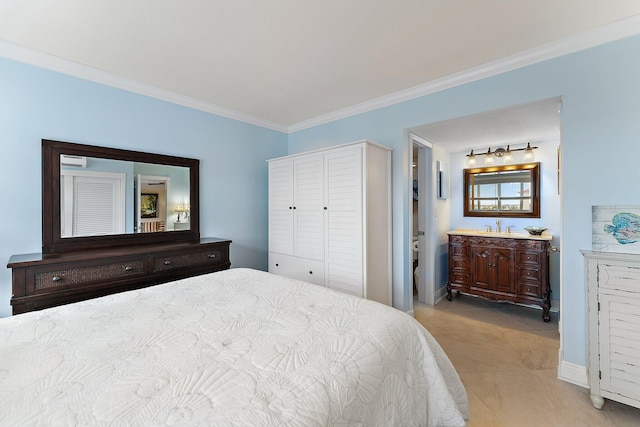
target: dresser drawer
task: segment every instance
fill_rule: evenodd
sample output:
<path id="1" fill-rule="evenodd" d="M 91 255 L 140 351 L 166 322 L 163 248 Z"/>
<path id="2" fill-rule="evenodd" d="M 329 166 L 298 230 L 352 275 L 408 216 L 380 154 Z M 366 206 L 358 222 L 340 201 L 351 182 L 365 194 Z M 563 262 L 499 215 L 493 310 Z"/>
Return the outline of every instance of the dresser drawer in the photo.
<path id="1" fill-rule="evenodd" d="M 193 252 L 152 255 L 151 264 L 152 272 L 168 271 L 168 270 L 211 265 L 220 264 L 224 262 L 226 258 L 222 248 L 208 248 L 210 249 Z"/>
<path id="2" fill-rule="evenodd" d="M 468 258 L 464 258 L 455 256 L 453 256 L 450 261 L 451 265 L 449 266 L 456 272 L 469 272 L 469 265 L 470 263 Z"/>
<path id="3" fill-rule="evenodd" d="M 452 286 L 454 285 L 469 286 L 470 282 L 470 274 L 467 272 L 461 272 L 453 271 L 450 277 L 450 283 Z"/>
<path id="4" fill-rule="evenodd" d="M 598 265 L 599 284 L 600 288 L 607 289 L 620 290 L 637 293 L 640 293 L 640 268 L 621 265 L 610 265 L 603 263 Z"/>
<path id="5" fill-rule="evenodd" d="M 517 271 L 519 272 L 518 277 L 518 282 L 532 281 L 538 283 L 541 281 L 541 273 L 539 268 L 532 267 L 530 268 L 521 268 Z"/>
<path id="6" fill-rule="evenodd" d="M 541 288 L 539 283 L 526 281 L 519 283 L 518 288 L 518 294 L 537 298 L 541 298 Z"/>
<path id="7" fill-rule="evenodd" d="M 469 253 L 469 246 L 457 244 L 451 244 L 449 248 L 449 253 L 451 257 L 456 256 L 467 257 Z"/>
<path id="8" fill-rule="evenodd" d="M 541 254 L 540 252 L 526 251 L 517 251 L 517 261 L 519 265 L 524 265 L 528 264 L 535 265 L 540 265 L 540 258 Z"/>
<path id="9" fill-rule="evenodd" d="M 96 265 L 87 265 L 82 263 L 74 264 L 69 263 L 61 266 L 53 265 L 46 268 L 33 268 L 29 269 L 27 274 L 29 279 L 33 280 L 33 288 L 36 293 L 43 292 L 47 292 L 69 286 L 80 286 L 109 281 L 115 281 L 144 276 L 145 272 L 143 257 L 132 259 L 125 259 L 114 262 Z"/>

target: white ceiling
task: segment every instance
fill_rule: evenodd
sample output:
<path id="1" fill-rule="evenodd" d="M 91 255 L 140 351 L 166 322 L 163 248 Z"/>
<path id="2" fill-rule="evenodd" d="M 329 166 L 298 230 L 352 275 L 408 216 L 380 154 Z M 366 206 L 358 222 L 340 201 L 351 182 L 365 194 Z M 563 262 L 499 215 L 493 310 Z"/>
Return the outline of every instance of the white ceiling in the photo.
<path id="1" fill-rule="evenodd" d="M 498 147 L 505 147 L 508 143 L 514 148 L 522 148 L 529 142 L 537 142 L 560 139 L 561 125 L 560 114 L 562 107 L 562 102 L 560 96 L 539 101 L 503 109 L 489 111 L 421 126 L 411 129 L 412 132 L 434 144 L 438 145 L 450 152 L 456 152 L 476 150 L 476 153 L 486 152 L 489 147 L 493 151 Z"/>
<path id="2" fill-rule="evenodd" d="M 506 58 L 563 41 L 630 17 L 640 14 L 640 0 L 283 0 L 1 0 L 0 5 L 0 42 L 68 61 L 189 98 L 202 105 L 210 105 L 286 129 L 329 114 L 394 94 Z"/>

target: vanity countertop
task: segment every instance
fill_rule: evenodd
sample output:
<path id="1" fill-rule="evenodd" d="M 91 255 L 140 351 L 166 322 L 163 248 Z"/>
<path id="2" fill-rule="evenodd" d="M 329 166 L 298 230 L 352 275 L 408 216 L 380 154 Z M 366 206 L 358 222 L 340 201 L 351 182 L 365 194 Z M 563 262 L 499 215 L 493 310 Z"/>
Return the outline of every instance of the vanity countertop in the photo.
<path id="1" fill-rule="evenodd" d="M 545 240 L 549 241 L 552 240 L 552 235 L 546 232 L 541 235 L 531 235 L 527 233 L 523 233 L 511 232 L 510 233 L 502 232 L 499 233 L 494 231 L 489 232 L 487 231 L 471 229 L 455 229 L 457 230 L 448 231 L 447 234 L 450 235 L 462 235 L 469 236 L 486 237 L 505 238 L 520 239 L 541 240 Z"/>

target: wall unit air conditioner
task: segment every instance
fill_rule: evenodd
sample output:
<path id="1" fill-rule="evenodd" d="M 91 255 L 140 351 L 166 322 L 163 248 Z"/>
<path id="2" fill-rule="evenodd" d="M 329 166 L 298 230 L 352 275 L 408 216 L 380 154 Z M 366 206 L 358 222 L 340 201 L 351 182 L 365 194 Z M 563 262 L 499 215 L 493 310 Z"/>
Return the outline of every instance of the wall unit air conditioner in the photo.
<path id="1" fill-rule="evenodd" d="M 62 166 L 72 166 L 86 168 L 86 163 L 87 161 L 85 156 L 66 155 L 62 154 L 60 156 Z"/>

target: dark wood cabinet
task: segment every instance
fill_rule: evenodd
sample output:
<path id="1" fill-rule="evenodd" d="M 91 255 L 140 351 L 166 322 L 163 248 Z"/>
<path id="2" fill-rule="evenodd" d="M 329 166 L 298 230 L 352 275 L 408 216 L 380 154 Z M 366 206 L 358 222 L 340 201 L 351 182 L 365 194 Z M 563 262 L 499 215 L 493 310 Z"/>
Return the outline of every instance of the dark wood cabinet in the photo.
<path id="1" fill-rule="evenodd" d="M 12 295 L 11 302 L 13 314 L 17 314 L 84 300 L 115 293 L 168 282 L 174 280 L 227 269 L 230 267 L 229 248 L 231 241 L 213 238 L 204 238 L 194 242 L 117 247 L 110 249 L 99 249 L 80 252 L 69 252 L 51 255 L 35 254 L 15 255 L 10 258 L 8 265 L 12 270 Z"/>
<path id="2" fill-rule="evenodd" d="M 474 236 L 449 234 L 449 280 L 447 286 L 447 299 L 451 300 L 453 291 L 471 294 L 493 301 L 540 305 L 543 309 L 542 319 L 549 322 L 550 299 L 549 266 L 549 241 L 540 239 Z"/>

